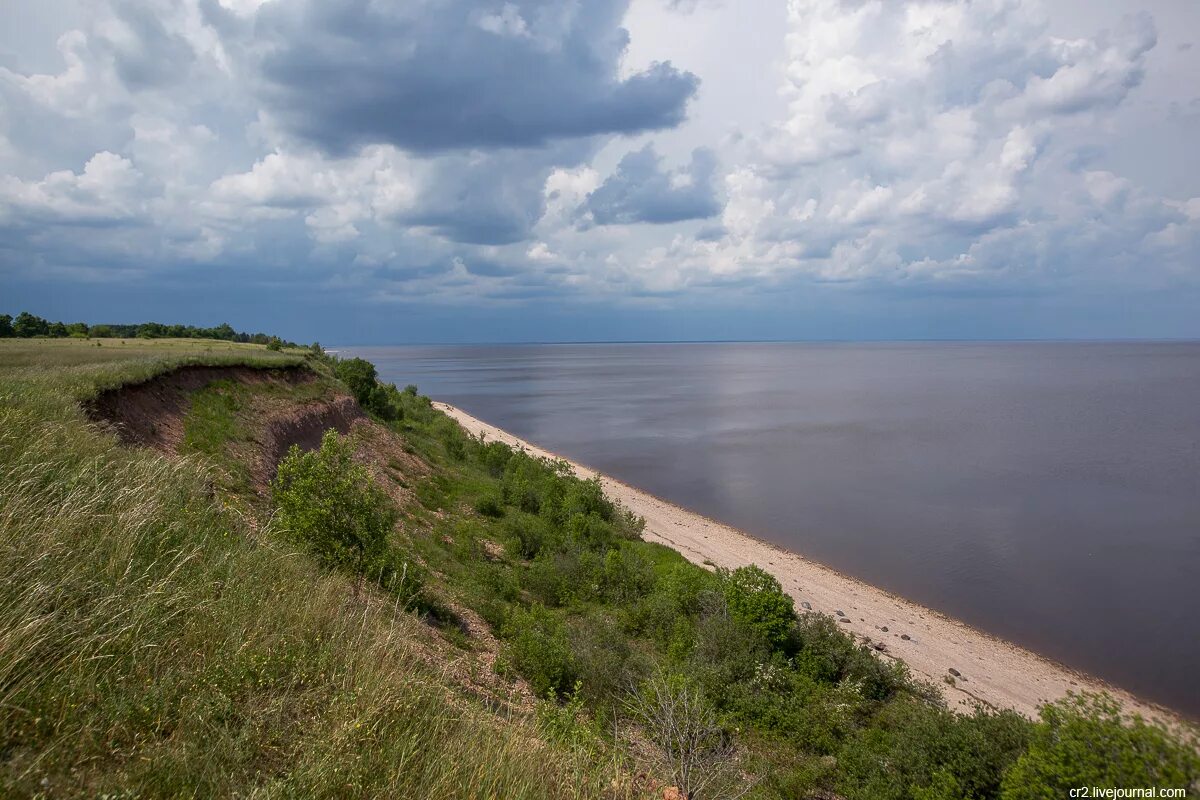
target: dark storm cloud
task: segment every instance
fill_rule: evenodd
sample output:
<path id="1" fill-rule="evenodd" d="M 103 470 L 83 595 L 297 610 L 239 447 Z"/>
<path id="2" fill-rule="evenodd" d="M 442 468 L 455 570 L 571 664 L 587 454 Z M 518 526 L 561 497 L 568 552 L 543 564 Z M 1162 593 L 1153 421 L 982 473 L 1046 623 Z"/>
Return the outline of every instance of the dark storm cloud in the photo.
<path id="1" fill-rule="evenodd" d="M 614 173 L 588 197 L 586 206 L 597 224 L 667 223 L 712 217 L 722 210 L 712 185 L 717 160 L 712 152 L 704 148 L 695 150 L 687 167 L 674 173 L 663 171 L 659 157 L 650 144 L 640 150 L 632 152 L 623 157 Z"/>
<path id="2" fill-rule="evenodd" d="M 395 4 L 356 2 L 331 4 L 309 1 L 266 5 L 261 11 L 254 35 L 267 43 L 261 62 L 264 103 L 291 132 L 332 152 L 343 153 L 368 143 L 389 143 L 414 152 L 462 148 L 535 147 L 557 139 L 640 132 L 675 126 L 684 119 L 686 104 L 698 86 L 698 77 L 662 62 L 622 80 L 618 67 L 629 38 L 620 24 L 627 4 L 626 0 L 594 0 L 576 5 L 535 0 L 491 5 L 465 0 L 443 0 Z"/>
<path id="3" fill-rule="evenodd" d="M 434 172 L 422 192 L 421 201 L 411 209 L 394 217 L 393 221 L 401 224 L 431 228 L 439 235 L 453 242 L 482 245 L 508 245 L 526 239 L 544 211 L 544 188 L 547 177 L 558 164 L 579 162 L 589 157 L 593 146 L 585 141 L 557 143 L 536 149 L 501 149 L 491 151 L 441 154 L 430 160 Z"/>
<path id="4" fill-rule="evenodd" d="M 107 50 L 117 74 L 126 87 L 132 90 L 168 86 L 183 79 L 195 61 L 195 53 L 192 47 L 183 37 L 168 31 L 154 8 L 128 0 L 111 3 L 114 14 L 121 23 L 120 33 L 95 42 L 98 49 Z"/>

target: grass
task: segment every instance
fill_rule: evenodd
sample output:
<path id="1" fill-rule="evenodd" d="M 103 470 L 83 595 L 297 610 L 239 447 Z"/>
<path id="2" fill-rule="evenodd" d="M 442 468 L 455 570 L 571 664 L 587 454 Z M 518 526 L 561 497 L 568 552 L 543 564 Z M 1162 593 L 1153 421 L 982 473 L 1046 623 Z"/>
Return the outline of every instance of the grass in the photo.
<path id="1" fill-rule="evenodd" d="M 795 615 L 765 574 L 722 575 L 694 566 L 670 549 L 640 540 L 638 523 L 559 466 L 472 439 L 419 395 L 389 387 L 374 429 L 389 449 L 378 479 L 405 498 L 389 546 L 414 554 L 429 575 L 430 607 L 481 620 L 488 634 L 434 626 L 347 572 L 323 568 L 277 534 L 266 501 L 250 502 L 246 466 L 261 409 L 312 401 L 334 386 L 330 364 L 310 353 L 204 341 L 0 341 L 0 797 L 646 797 L 629 775 L 644 770 L 665 781 L 673 774 L 654 729 L 627 713 L 641 686 L 666 686 L 701 711 L 712 751 L 686 754 L 758 799 L 837 795 L 852 800 L 1052 797 L 1078 785 L 1187 785 L 1200 775 L 1193 744 L 1094 704 L 1047 706 L 1039 723 L 1008 713 L 953 714 L 933 690 L 881 661 L 820 614 Z M 323 377 L 301 385 L 214 383 L 194 393 L 184 424 L 184 459 L 126 447 L 87 424 L 78 404 L 103 389 L 146 379 L 183 364 L 286 366 L 306 363 Z M 516 690 L 518 677 L 552 694 L 532 714 L 481 689 L 479 678 Z"/>
<path id="2" fill-rule="evenodd" d="M 239 347 L 179 343 L 129 344 L 124 358 L 96 357 L 85 342 L 0 343 L 0 624 L 0 796 L 13 797 L 550 797 L 599 795 L 612 776 L 542 742 L 530 721 L 494 717 L 419 654 L 428 626 L 380 596 L 358 592 L 353 581 L 277 544 L 269 535 L 256 536 L 212 492 L 206 459 L 170 460 L 150 451 L 127 449 L 87 425 L 74 400 L 120 382 L 143 379 L 180 363 L 298 364 L 298 357 Z M 223 431 L 228 417 L 216 402 L 196 430 Z M 217 437 L 199 437 L 207 448 Z"/>
<path id="3" fill-rule="evenodd" d="M 185 428 L 182 448 L 183 452 L 197 452 L 215 456 L 221 453 L 229 441 L 238 434 L 237 413 L 245 407 L 244 389 L 231 381 L 218 381 L 193 394 L 191 407 L 185 419 Z"/>

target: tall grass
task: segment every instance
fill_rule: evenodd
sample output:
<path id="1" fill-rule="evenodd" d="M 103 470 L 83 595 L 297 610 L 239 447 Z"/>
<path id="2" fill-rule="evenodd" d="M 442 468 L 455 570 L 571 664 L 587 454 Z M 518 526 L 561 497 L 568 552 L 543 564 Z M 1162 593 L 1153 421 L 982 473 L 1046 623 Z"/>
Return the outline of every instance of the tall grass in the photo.
<path id="1" fill-rule="evenodd" d="M 533 726 L 523 719 L 500 720 L 461 692 L 417 654 L 431 636 L 421 622 L 378 595 L 356 591 L 348 578 L 322 571 L 307 557 L 281 549 L 269 536 L 253 536 L 212 490 L 212 477 L 204 460 L 170 460 L 148 451 L 126 449 L 86 425 L 71 396 L 88 392 L 87 382 L 143 375 L 162 366 L 136 361 L 49 369 L 0 365 L 0 797 L 580 797 L 607 794 L 611 776 L 537 740 Z"/>

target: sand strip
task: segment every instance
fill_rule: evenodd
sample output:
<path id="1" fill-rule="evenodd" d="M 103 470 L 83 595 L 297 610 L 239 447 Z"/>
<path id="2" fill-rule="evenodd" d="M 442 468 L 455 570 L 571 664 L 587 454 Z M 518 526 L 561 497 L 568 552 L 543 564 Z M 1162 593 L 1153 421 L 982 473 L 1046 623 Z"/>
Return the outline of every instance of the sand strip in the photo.
<path id="1" fill-rule="evenodd" d="M 646 520 L 644 539 L 668 545 L 695 563 L 731 568 L 754 563 L 773 574 L 795 601 L 798 610 L 810 609 L 843 619 L 842 626 L 860 638 L 883 644 L 882 657 L 902 660 L 917 677 L 925 677 L 942 691 L 951 707 L 969 711 L 978 701 L 994 708 L 1010 708 L 1032 717 L 1040 704 L 1060 698 L 1070 691 L 1109 691 L 1127 710 L 1174 726 L 1181 720 L 1172 712 L 1139 699 L 1122 690 L 975 629 L 959 621 L 839 573 L 834 570 L 675 505 L 574 462 L 570 462 L 580 477 L 598 476 L 607 495 Z M 523 448 L 534 455 L 561 458 L 442 402 L 434 404 L 473 434 Z"/>

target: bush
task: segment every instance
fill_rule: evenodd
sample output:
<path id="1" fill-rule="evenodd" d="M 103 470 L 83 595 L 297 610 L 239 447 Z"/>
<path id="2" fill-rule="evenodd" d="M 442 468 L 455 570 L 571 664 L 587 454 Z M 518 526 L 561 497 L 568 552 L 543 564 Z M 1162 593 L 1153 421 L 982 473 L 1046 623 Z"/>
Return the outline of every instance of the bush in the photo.
<path id="1" fill-rule="evenodd" d="M 837 755 L 842 774 L 838 784 L 839 792 L 852 800 L 906 800 L 911 797 L 931 800 L 997 797 L 1003 773 L 1025 749 L 1031 725 L 1026 719 L 1011 711 L 996 714 L 980 710 L 971 716 L 958 715 L 944 708 L 903 697 L 888 703 L 870 725 L 851 738 Z M 1053 796 L 1067 797 L 1065 792 Z"/>
<path id="2" fill-rule="evenodd" d="M 595 609 L 586 615 L 573 620 L 569 628 L 569 639 L 581 686 L 580 691 L 592 706 L 603 710 L 629 687 L 638 683 L 648 669 L 644 660 L 633 649 L 628 638 L 610 614 L 600 609 Z"/>
<path id="3" fill-rule="evenodd" d="M 354 461 L 352 445 L 334 431 L 326 431 L 318 451 L 304 452 L 294 445 L 283 460 L 270 488 L 280 526 L 289 536 L 326 564 L 346 568 L 362 575 L 375 567 L 387 567 L 388 535 L 396 523 L 396 512 L 390 498 L 374 482 L 364 466 Z"/>
<path id="4" fill-rule="evenodd" d="M 508 643 L 507 658 L 514 670 L 529 681 L 535 694 L 542 697 L 552 694 L 561 698 L 571 692 L 577 679 L 577 667 L 569 644 L 565 627 L 557 617 L 542 605 L 535 605 L 527 609 L 515 608 L 500 631 Z"/>
<path id="5" fill-rule="evenodd" d="M 391 421 L 403 416 L 402 410 L 393 400 L 398 394 L 393 385 L 386 385 L 376 384 L 369 393 L 366 404 L 366 408 L 384 420 Z"/>
<path id="6" fill-rule="evenodd" d="M 784 593 L 780 584 L 774 577 L 756 565 L 750 565 L 728 572 L 722 572 L 722 589 L 731 615 L 756 630 L 771 647 L 780 648 L 787 639 L 796 618 L 791 597 Z"/>
<path id="7" fill-rule="evenodd" d="M 597 553 L 575 546 L 564 546 L 558 550 L 543 550 L 532 562 L 526 576 L 526 585 L 533 594 L 549 605 L 564 606 L 576 602 L 586 602 L 596 599 L 600 593 L 600 582 L 603 562 Z"/>
<path id="8" fill-rule="evenodd" d="M 360 358 L 353 358 L 347 360 L 339 361 L 335 369 L 335 376 L 348 388 L 359 404 L 365 408 L 369 406 L 372 394 L 378 383 L 376 368 L 372 363 Z"/>
<path id="9" fill-rule="evenodd" d="M 606 521 L 612 521 L 614 508 L 610 501 L 605 497 L 598 476 L 585 480 L 575 479 L 571 481 L 563 497 L 562 509 L 564 517 L 568 518 L 575 515 L 594 516 Z"/>
<path id="10" fill-rule="evenodd" d="M 477 439 L 476 457 L 479 462 L 484 465 L 492 477 L 498 477 L 502 476 L 507 465 L 513 454 L 513 450 L 503 442 L 495 441 L 484 443 Z"/>
<path id="11" fill-rule="evenodd" d="M 435 432 L 445 448 L 448 455 L 455 461 L 462 461 L 466 457 L 468 444 L 471 440 L 469 436 L 457 422 L 448 417 L 441 416 L 435 424 Z"/>
<path id="12" fill-rule="evenodd" d="M 652 565 L 646 558 L 627 546 L 608 550 L 603 560 L 601 589 L 605 598 L 610 602 L 622 605 L 631 604 L 648 594 L 654 588 L 655 576 Z"/>
<path id="13" fill-rule="evenodd" d="M 770 650 L 762 636 L 751 626 L 727 613 L 722 595 L 707 595 L 700 601 L 707 606 L 695 627 L 695 640 L 690 654 L 689 669 L 703 686 L 708 696 L 719 704 L 729 696 L 729 687 L 750 681 L 756 673 L 760 665 L 770 658 Z"/>
<path id="14" fill-rule="evenodd" d="M 1038 800 L 1067 796 L 1070 789 L 1081 786 L 1134 787 L 1188 787 L 1195 793 L 1200 782 L 1200 759 L 1195 752 L 1196 742 L 1177 741 L 1160 725 L 1148 723 L 1139 717 L 1124 719 L 1118 705 L 1109 695 L 1073 695 L 1040 708 L 1040 720 L 1034 727 L 1030 746 L 1004 777 L 1001 797 L 1005 800 Z"/>
<path id="15" fill-rule="evenodd" d="M 548 549 L 558 544 L 562 539 L 547 522 L 539 517 L 525 513 L 515 512 L 506 517 L 503 529 L 510 553 L 517 557 L 527 560 L 534 559 L 544 549 Z"/>
<path id="16" fill-rule="evenodd" d="M 474 505 L 474 510 L 483 516 L 494 518 L 501 518 L 504 514 L 504 508 L 500 499 L 494 495 L 488 494 L 477 499 Z"/>
<path id="17" fill-rule="evenodd" d="M 657 580 L 651 593 L 644 597 L 631 612 L 631 623 L 634 628 L 653 637 L 659 644 L 670 647 L 672 642 L 678 642 L 673 648 L 677 655 L 684 655 L 691 649 L 691 621 L 700 613 L 700 596 L 712 590 L 717 578 L 710 573 L 687 563 L 676 563 L 669 566 Z"/>

